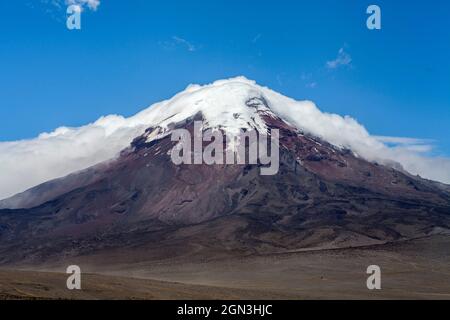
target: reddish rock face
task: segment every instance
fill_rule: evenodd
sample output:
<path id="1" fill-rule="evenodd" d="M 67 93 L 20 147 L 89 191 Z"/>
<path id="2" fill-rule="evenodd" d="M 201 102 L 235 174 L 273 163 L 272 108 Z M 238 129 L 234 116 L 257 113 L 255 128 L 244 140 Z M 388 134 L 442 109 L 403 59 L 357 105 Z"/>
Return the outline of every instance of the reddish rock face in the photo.
<path id="1" fill-rule="evenodd" d="M 169 152 L 174 145 L 169 136 L 147 143 L 147 135 L 155 128 L 150 128 L 143 136 L 136 138 L 118 158 L 65 178 L 44 184 L 28 191 L 14 200 L 29 209 L 0 209 L 0 263 L 43 263 L 62 256 L 100 256 L 106 252 L 119 252 L 114 259 L 162 259 L 188 255 L 213 258 L 234 255 L 281 252 L 315 248 L 333 248 L 376 244 L 419 237 L 434 233 L 447 233 L 450 228 L 450 194 L 446 186 L 412 176 L 403 171 L 365 161 L 347 150 L 341 150 L 319 139 L 302 133 L 270 113 L 263 113 L 263 118 L 269 128 L 280 130 L 280 171 L 275 176 L 260 176 L 259 165 L 175 165 L 171 162 Z M 194 118 L 178 125 L 192 131 Z"/>

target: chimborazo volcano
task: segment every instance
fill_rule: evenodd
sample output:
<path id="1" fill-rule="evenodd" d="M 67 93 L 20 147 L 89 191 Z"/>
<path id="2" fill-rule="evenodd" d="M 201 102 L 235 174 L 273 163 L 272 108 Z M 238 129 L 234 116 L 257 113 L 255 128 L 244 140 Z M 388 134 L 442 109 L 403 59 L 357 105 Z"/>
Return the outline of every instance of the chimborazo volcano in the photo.
<path id="1" fill-rule="evenodd" d="M 0 203 L 0 265 L 42 265 L 84 256 L 93 265 L 103 256 L 111 264 L 138 261 L 157 261 L 163 259 L 220 259 L 229 257 L 274 254 L 312 250 L 359 247 L 396 242 L 439 234 L 448 235 L 450 228 L 450 186 L 411 174 L 392 159 L 378 159 L 376 154 L 368 155 L 360 151 L 371 146 L 358 146 L 359 141 L 345 142 L 352 138 L 327 133 L 326 123 L 337 126 L 330 132 L 339 132 L 339 124 L 347 119 L 321 114 L 322 122 L 310 121 L 317 111 L 307 102 L 295 107 L 296 102 L 244 78 L 235 78 L 204 86 L 192 86 L 169 101 L 155 106 L 140 115 L 146 126 L 116 157 L 65 177 L 44 183 Z M 260 164 L 176 165 L 171 161 L 170 152 L 175 144 L 170 135 L 174 129 L 183 128 L 192 132 L 195 121 L 202 121 L 204 127 L 232 133 L 240 129 L 257 130 L 261 135 L 278 128 L 280 161 L 278 174 L 265 176 L 260 174 Z"/>

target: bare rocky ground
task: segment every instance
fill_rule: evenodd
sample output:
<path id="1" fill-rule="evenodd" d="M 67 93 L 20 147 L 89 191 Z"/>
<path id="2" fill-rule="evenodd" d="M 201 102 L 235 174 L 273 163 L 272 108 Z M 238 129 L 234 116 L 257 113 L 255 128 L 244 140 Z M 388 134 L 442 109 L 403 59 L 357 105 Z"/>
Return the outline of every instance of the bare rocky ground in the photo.
<path id="1" fill-rule="evenodd" d="M 5 299 L 450 299 L 450 236 L 434 236 L 400 243 L 360 248 L 288 253 L 286 254 L 207 260 L 194 262 L 162 260 L 154 262 L 138 262 L 109 265 L 108 256 L 86 257 L 52 266 L 42 267 L 36 271 L 16 271 L 6 270 L 0 271 L 0 298 Z M 63 274 L 66 265 L 71 263 L 80 265 L 84 274 L 82 278 L 83 290 L 74 292 L 66 289 L 65 284 L 67 275 Z M 379 265 L 382 271 L 382 291 L 369 291 L 366 286 L 366 270 L 369 265 Z"/>
<path id="2" fill-rule="evenodd" d="M 193 299 L 197 300 L 217 299 L 221 300 L 228 299 L 260 299 L 293 298 L 288 295 L 281 295 L 277 293 L 263 292 L 255 290 L 247 290 L 222 288 L 207 286 L 201 286 L 181 283 L 157 281 L 153 280 L 91 274 L 82 275 L 82 290 L 66 290 L 66 283 L 67 275 L 62 273 L 50 272 L 18 271 L 3 270 L 0 273 L 0 300 L 99 300 L 162 300 Z"/>

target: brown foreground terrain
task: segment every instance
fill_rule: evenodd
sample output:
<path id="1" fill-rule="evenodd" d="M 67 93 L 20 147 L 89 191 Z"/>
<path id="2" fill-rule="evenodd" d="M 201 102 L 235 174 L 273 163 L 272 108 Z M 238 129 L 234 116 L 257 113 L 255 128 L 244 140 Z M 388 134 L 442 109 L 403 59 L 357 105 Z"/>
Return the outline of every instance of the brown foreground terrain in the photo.
<path id="1" fill-rule="evenodd" d="M 99 299 L 104 300 L 151 300 L 196 299 L 200 300 L 213 299 L 260 299 L 291 298 L 287 295 L 279 295 L 275 293 L 256 291 L 203 286 L 157 281 L 153 280 L 89 274 L 83 276 L 82 290 L 68 290 L 65 285 L 67 277 L 64 273 L 23 271 L 0 271 L 0 300 L 47 300 L 60 299 L 95 300 Z"/>
<path id="2" fill-rule="evenodd" d="M 101 261 L 108 261 L 107 257 L 85 257 L 71 263 L 80 265 L 82 272 L 82 291 L 70 291 L 66 289 L 67 275 L 63 273 L 65 269 L 62 265 L 43 268 L 39 271 L 18 271 L 4 270 L 0 271 L 0 299 L 7 299 L 450 299 L 450 236 L 435 236 L 401 243 L 360 248 L 303 252 L 263 256 L 255 256 L 199 262 L 180 262 L 160 261 L 151 263 L 141 262 L 125 265 L 102 265 Z M 382 290 L 370 291 L 366 288 L 367 267 L 374 264 L 380 266 L 382 271 Z M 67 261 L 65 267 L 71 262 Z"/>

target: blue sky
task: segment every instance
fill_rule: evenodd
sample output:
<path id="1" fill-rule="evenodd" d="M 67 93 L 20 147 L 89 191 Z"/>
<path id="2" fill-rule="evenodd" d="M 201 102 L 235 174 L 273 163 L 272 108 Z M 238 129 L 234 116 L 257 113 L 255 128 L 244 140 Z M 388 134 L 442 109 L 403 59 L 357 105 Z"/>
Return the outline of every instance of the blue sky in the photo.
<path id="1" fill-rule="evenodd" d="M 421 1 L 324 1 L 265 1 L 209 0 L 191 1 L 103 0 L 96 11 L 86 9 L 82 15 L 82 31 L 68 31 L 65 25 L 65 12 L 47 0 L 17 0 L 0 2 L 0 142 L 30 138 L 61 126 L 79 126 L 93 121 L 102 115 L 115 113 L 129 116 L 155 102 L 165 99 L 182 90 L 190 83 L 207 83 L 219 79 L 243 75 L 295 99 L 312 99 L 323 111 L 352 115 L 374 135 L 409 137 L 432 139 L 436 145 L 435 154 L 450 156 L 450 2 L 437 0 Z M 382 31 L 369 31 L 366 27 L 366 7 L 375 3 L 382 8 Z M 347 57 L 347 63 L 331 69 L 326 63 L 337 59 L 341 48 L 341 58 Z"/>

